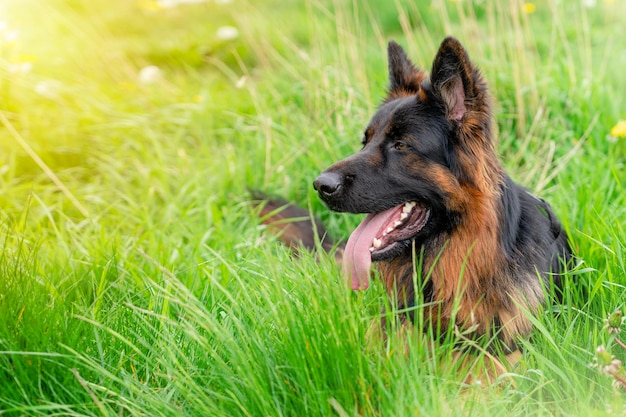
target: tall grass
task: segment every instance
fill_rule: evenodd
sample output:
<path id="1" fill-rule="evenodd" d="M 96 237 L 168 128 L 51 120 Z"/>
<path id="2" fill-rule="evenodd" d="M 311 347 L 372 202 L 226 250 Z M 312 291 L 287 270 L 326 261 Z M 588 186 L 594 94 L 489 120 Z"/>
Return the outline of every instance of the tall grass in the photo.
<path id="1" fill-rule="evenodd" d="M 501 415 L 623 415 L 625 396 L 606 375 L 591 367 L 597 345 L 624 359 L 601 320 L 626 303 L 624 140 L 609 137 L 610 128 L 624 115 L 624 4 L 616 2 L 537 2 L 533 13 L 523 1 L 342 2 L 309 0 L 299 5 L 276 1 L 192 4 L 160 9 L 157 2 L 30 0 L 3 4 L 7 30 L 20 30 L 17 41 L 0 40 L 0 109 L 2 113 L 0 181 L 0 414 L 15 415 Z M 374 344 L 367 331 L 387 302 L 380 284 L 361 294 L 347 291 L 332 260 L 305 254 L 295 259 L 260 227 L 249 202 L 248 188 L 262 189 L 300 203 L 322 218 L 333 235 L 345 238 L 360 218 L 328 212 L 314 194 L 310 182 L 322 168 L 358 149 L 362 128 L 383 96 L 386 80 L 385 46 L 390 38 L 403 44 L 417 64 L 428 69 L 440 40 L 448 33 L 460 38 L 489 81 L 497 115 L 499 152 L 513 177 L 551 202 L 565 226 L 582 263 L 567 282 L 563 303 L 548 306 L 535 320 L 536 330 L 524 346 L 523 361 L 501 385 L 466 385 L 452 361 L 454 341 L 435 345 L 423 335 L 396 333 L 387 347 Z M 137 79 L 141 67 L 157 65 L 163 77 L 147 84 Z M 217 38 L 217 28 L 235 25 L 240 35 L 231 41 Z M 23 62 L 33 65 L 30 71 L 19 70 Z"/>

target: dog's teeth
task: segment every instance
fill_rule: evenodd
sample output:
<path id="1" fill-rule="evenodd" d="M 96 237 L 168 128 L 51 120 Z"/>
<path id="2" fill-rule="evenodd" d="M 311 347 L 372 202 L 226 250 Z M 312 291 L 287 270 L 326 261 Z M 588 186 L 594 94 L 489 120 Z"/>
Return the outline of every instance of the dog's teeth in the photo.
<path id="1" fill-rule="evenodd" d="M 386 234 L 390 233 L 395 229 L 392 227 L 388 227 L 385 232 Z"/>
<path id="2" fill-rule="evenodd" d="M 369 250 L 371 252 L 372 252 L 376 249 L 374 247 L 370 247 Z"/>
<path id="3" fill-rule="evenodd" d="M 377 249 L 381 247 L 382 243 L 381 239 L 375 238 L 374 238 L 372 242 L 372 246 Z"/>
<path id="4" fill-rule="evenodd" d="M 399 226 L 403 223 L 401 221 L 398 221 L 394 222 L 394 228 Z"/>
<path id="5" fill-rule="evenodd" d="M 408 203 L 406 203 L 403 208 L 403 210 L 402 208 L 403 214 L 407 214 L 412 210 L 411 207 L 408 206 Z"/>
<path id="6" fill-rule="evenodd" d="M 406 219 L 407 217 L 408 219 L 408 214 L 407 212 L 403 212 L 402 214 L 401 212 L 400 219 L 401 221 Z"/>

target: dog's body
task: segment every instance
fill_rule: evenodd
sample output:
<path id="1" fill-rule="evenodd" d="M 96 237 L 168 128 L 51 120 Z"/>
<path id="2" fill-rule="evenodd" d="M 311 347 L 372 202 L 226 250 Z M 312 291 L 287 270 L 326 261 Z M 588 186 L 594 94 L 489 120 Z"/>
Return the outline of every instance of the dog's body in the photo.
<path id="1" fill-rule="evenodd" d="M 367 288 L 371 263 L 375 262 L 388 293 L 400 309 L 414 306 L 420 299 L 425 303 L 425 320 L 440 332 L 453 325 L 480 337 L 499 340 L 505 351 L 514 351 L 516 339 L 529 335 L 532 325 L 528 315 L 535 313 L 544 301 L 544 289 L 559 284 L 565 265 L 572 257 L 566 234 L 547 203 L 513 182 L 502 169 L 494 149 L 491 126 L 492 118 L 486 83 L 457 39 L 447 38 L 442 43 L 434 61 L 430 76 L 415 67 L 396 43 L 390 42 L 388 50 L 390 78 L 388 95 L 366 128 L 361 151 L 331 166 L 316 179 L 314 185 L 321 198 L 334 211 L 369 214 L 338 253 L 342 257 L 343 269 L 353 289 Z M 307 227 L 306 222 L 282 236 L 287 242 L 301 241 Z M 268 214 L 278 206 L 270 204 L 263 212 Z M 275 211 L 265 222 L 272 222 L 277 216 Z"/>

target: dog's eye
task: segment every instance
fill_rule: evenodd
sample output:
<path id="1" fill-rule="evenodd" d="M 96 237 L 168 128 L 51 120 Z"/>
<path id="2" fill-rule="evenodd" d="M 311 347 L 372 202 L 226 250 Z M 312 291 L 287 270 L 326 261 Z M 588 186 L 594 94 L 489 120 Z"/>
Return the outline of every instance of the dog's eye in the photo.
<path id="1" fill-rule="evenodd" d="M 404 142 L 400 141 L 396 141 L 393 146 L 395 150 L 404 150 L 408 149 L 408 145 Z"/>

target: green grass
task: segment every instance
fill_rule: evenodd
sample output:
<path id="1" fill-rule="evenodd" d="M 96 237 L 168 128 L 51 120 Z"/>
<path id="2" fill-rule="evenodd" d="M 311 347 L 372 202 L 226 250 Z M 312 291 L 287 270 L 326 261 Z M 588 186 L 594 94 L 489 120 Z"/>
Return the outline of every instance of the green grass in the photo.
<path id="1" fill-rule="evenodd" d="M 528 416 L 623 416 L 626 394 L 611 385 L 611 378 L 590 367 L 596 347 L 602 344 L 623 361 L 626 357 L 603 328 L 603 319 L 626 304 L 626 140 L 609 137 L 610 128 L 626 116 L 625 5 L 620 1 L 600 1 L 589 9 L 580 2 L 539 1 L 533 14 L 524 13 L 523 2 L 494 0 L 413 2 L 314 0 L 291 2 L 272 0 L 193 4 L 157 10 L 151 1 L 14 0 L 0 5 L 6 27 L 0 34 L 0 208 L 0 415 L 386 416 L 493 415 Z M 347 291 L 332 260 L 305 255 L 296 260 L 260 227 L 249 201 L 248 188 L 261 189 L 307 206 L 324 220 L 332 234 L 345 239 L 360 217 L 330 213 L 316 197 L 310 184 L 320 169 L 358 149 L 362 130 L 383 94 L 386 84 L 385 45 L 390 38 L 402 43 L 417 64 L 428 68 L 439 42 L 448 33 L 460 38 L 489 81 L 494 96 L 502 161 L 514 178 L 551 202 L 583 263 L 568 283 L 564 304 L 550 306 L 536 320 L 536 328 L 511 383 L 490 387 L 465 387 L 449 361 L 452 343 L 434 346 L 425 338 L 394 338 L 386 349 L 370 346 L 365 333 L 386 302 L 380 284 L 361 294 Z M 140 68 L 158 65 L 163 77 L 150 85 L 137 82 Z M 239 37 L 220 41 L 218 27 L 237 26 Z M 5 39 L 8 29 L 20 32 L 16 40 Z M 17 64 L 31 62 L 31 71 L 18 71 Z"/>

